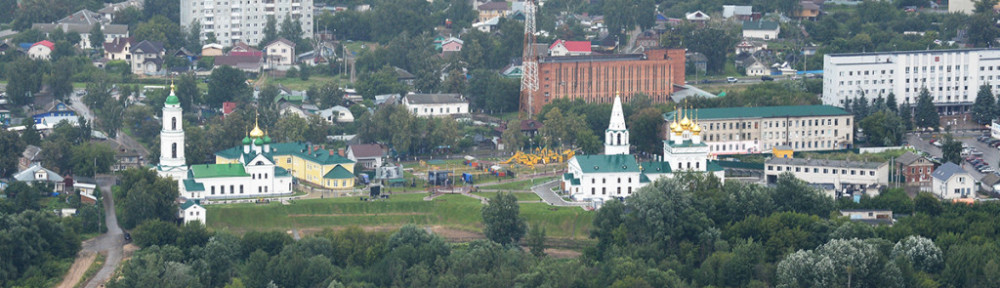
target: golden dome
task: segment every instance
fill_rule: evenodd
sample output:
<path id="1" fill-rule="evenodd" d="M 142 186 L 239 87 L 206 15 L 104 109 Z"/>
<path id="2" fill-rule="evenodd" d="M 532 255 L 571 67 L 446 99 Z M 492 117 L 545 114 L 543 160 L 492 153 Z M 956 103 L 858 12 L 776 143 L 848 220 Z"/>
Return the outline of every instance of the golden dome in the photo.
<path id="1" fill-rule="evenodd" d="M 695 124 L 691 130 L 694 135 L 699 135 L 702 130 L 700 127 L 700 125 Z"/>
<path id="2" fill-rule="evenodd" d="M 264 132 L 255 124 L 255 127 L 250 131 L 249 136 L 255 138 L 259 138 L 264 136 Z"/>
<path id="3" fill-rule="evenodd" d="M 691 121 L 690 120 L 686 115 L 681 121 L 680 123 L 681 127 L 686 129 L 688 127 L 691 125 Z"/>
<path id="4" fill-rule="evenodd" d="M 675 122 L 671 122 L 669 126 L 670 130 L 673 131 L 680 127 L 679 126 L 676 121 Z"/>

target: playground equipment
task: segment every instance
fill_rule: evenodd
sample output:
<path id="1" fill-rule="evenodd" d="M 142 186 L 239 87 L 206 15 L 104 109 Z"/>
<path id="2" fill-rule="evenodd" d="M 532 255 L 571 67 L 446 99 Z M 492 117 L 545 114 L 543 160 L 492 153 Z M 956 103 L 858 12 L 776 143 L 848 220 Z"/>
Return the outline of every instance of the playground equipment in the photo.
<path id="1" fill-rule="evenodd" d="M 502 164 L 510 164 L 514 163 L 532 167 L 537 164 L 561 163 L 567 161 L 575 155 L 575 151 L 567 149 L 560 154 L 547 148 L 535 148 L 533 152 L 527 153 L 520 151 L 516 152 L 512 157 L 507 160 L 499 163 Z"/>

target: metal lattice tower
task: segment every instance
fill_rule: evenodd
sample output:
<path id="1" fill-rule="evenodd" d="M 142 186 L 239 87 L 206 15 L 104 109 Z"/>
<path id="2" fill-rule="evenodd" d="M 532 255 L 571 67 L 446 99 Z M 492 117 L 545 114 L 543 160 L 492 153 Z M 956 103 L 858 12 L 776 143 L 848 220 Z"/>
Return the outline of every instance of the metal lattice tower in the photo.
<path id="1" fill-rule="evenodd" d="M 524 39 L 523 44 L 521 90 L 520 112 L 522 116 L 527 115 L 526 119 L 531 119 L 533 112 L 533 92 L 538 89 L 538 56 L 535 50 L 536 37 L 535 36 L 535 5 L 534 0 L 525 1 L 524 8 L 525 19 L 524 24 Z"/>

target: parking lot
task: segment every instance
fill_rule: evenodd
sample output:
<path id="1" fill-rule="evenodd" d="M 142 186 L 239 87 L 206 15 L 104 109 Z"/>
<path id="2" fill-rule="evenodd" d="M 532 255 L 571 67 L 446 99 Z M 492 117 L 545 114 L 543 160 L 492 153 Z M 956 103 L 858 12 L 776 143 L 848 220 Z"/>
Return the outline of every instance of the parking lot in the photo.
<path id="1" fill-rule="evenodd" d="M 967 147 L 973 151 L 977 151 L 982 154 L 975 157 L 969 157 L 975 155 L 963 155 L 963 159 L 969 158 L 959 164 L 978 181 L 988 173 L 998 173 L 976 167 L 978 164 L 981 167 L 996 170 L 998 161 L 1000 158 L 1000 150 L 994 147 L 988 142 L 982 142 L 979 137 L 985 136 L 982 132 L 968 132 L 954 134 L 955 139 L 963 142 L 963 147 Z M 942 138 L 939 133 L 935 138 L 931 138 L 931 134 L 910 134 L 908 137 L 908 143 L 918 149 L 927 153 L 936 158 L 941 158 L 942 153 L 940 148 L 930 143 L 930 140 Z M 992 145 L 996 145 L 999 140 Z M 979 171 L 983 169 L 985 173 Z"/>

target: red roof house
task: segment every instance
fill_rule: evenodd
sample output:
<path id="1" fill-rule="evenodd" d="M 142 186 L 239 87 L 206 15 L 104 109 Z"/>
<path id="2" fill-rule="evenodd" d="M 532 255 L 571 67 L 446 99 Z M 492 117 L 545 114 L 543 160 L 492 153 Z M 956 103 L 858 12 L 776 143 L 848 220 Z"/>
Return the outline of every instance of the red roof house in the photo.
<path id="1" fill-rule="evenodd" d="M 589 55 L 592 53 L 591 46 L 591 42 L 587 41 L 568 41 L 559 39 L 555 41 L 548 49 L 551 56 L 566 56 Z"/>

